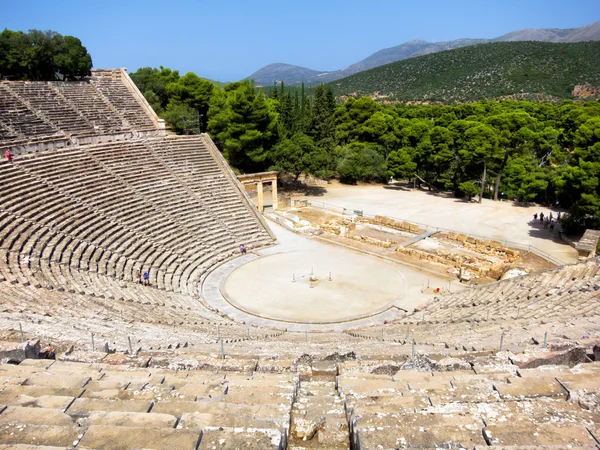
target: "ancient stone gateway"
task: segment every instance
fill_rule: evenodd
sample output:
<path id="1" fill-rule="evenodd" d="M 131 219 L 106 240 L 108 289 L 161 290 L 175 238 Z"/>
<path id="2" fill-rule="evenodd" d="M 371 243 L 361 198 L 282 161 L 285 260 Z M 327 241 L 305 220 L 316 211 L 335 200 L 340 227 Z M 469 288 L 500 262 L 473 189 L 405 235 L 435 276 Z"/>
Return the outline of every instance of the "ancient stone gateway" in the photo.
<path id="1" fill-rule="evenodd" d="M 238 175 L 238 179 L 244 186 L 248 190 L 247 186 L 256 186 L 257 196 L 257 207 L 260 212 L 264 212 L 263 183 L 271 183 L 272 191 L 272 204 L 273 210 L 278 210 L 277 193 L 277 178 L 278 172 L 274 171 L 269 172 L 263 172 L 251 174 Z"/>

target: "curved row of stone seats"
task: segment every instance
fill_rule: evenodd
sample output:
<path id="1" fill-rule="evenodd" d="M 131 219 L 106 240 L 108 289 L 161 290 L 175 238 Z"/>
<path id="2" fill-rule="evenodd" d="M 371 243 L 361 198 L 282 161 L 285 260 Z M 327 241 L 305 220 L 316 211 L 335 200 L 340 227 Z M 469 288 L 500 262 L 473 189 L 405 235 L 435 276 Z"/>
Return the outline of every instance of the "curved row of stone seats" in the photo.
<path id="1" fill-rule="evenodd" d="M 99 134 L 131 133 L 131 128 L 124 119 L 100 92 L 88 81 L 81 81 L 79 82 L 52 82 L 51 85 L 76 109 L 80 112 L 85 119 L 91 123 Z"/>
<path id="2" fill-rule="evenodd" d="M 157 161 L 152 165 L 152 156 L 142 144 L 129 142 L 114 142 L 92 146 L 74 147 L 59 153 L 38 154 L 36 158 L 24 158 L 2 166 L 2 174 L 6 188 L 6 195 L 0 208 L 13 214 L 26 217 L 21 228 L 16 228 L 13 220 L 14 236 L 28 236 L 27 230 L 42 224 L 46 242 L 54 237 L 46 228 L 63 235 L 61 253 L 56 253 L 57 239 L 51 247 L 52 255 L 45 254 L 37 235 L 31 244 L 21 240 L 17 248 L 13 248 L 14 239 L 6 248 L 17 254 L 38 247 L 36 255 L 51 257 L 56 261 L 73 264 L 73 257 L 87 256 L 81 243 L 86 241 L 88 249 L 105 249 L 104 256 L 120 255 L 120 268 L 124 273 L 109 273 L 131 279 L 138 268 L 150 268 L 153 283 L 169 289 L 194 292 L 193 282 L 216 260 L 235 252 L 239 244 L 211 212 L 204 207 L 200 198 L 191 192 Z M 130 161 L 141 157 L 145 162 L 139 171 L 130 171 Z M 77 266 L 99 270 L 97 261 L 85 260 Z M 136 252 L 144 242 L 149 243 L 141 252 Z M 251 244 L 262 243 L 247 237 Z M 147 189 L 159 185 L 162 189 Z M 67 250 L 67 257 L 62 255 L 62 250 Z M 135 261 L 130 264 L 124 264 L 125 260 Z M 6 241 L 7 227 L 2 241 Z"/>
<path id="3" fill-rule="evenodd" d="M 148 139 L 148 144 L 154 153 L 159 156 L 176 176 L 189 186 L 190 190 L 199 196 L 205 204 L 228 228 L 242 243 L 245 239 L 250 244 L 267 238 L 267 234 L 260 224 L 248 211 L 249 206 L 236 191 L 237 188 L 223 171 L 202 137 L 172 137 L 168 139 Z"/>
<path id="4" fill-rule="evenodd" d="M 3 85 L 26 104 L 58 129 L 69 135 L 78 136 L 88 136 L 97 134 L 93 125 L 84 117 L 55 90 L 50 84 L 43 82 L 8 82 Z"/>
<path id="5" fill-rule="evenodd" d="M 598 409 L 600 364 L 581 364 L 571 369 L 566 366 L 551 366 L 541 369 L 520 369 L 502 364 L 485 366 L 480 373 L 473 369 L 438 372 L 401 370 L 392 375 L 375 374 L 356 371 L 344 371 L 338 376 L 337 383 L 341 396 L 345 401 L 353 448 L 486 448 L 493 445 L 503 448 L 594 448 L 600 435 Z M 585 400 L 577 402 L 578 395 L 585 392 Z"/>
<path id="6" fill-rule="evenodd" d="M 89 146 L 73 147 L 60 152 L 39 153 L 35 156 L 19 158 L 12 164 L 0 164 L 0 174 L 4 190 L 0 205 L 5 225 L 0 236 L 3 248 L 15 255 L 45 259 L 132 280 L 137 269 L 150 269 L 153 283 L 166 289 L 194 292 L 193 282 L 211 265 L 235 252 L 240 242 L 267 243 L 266 238 L 259 242 L 251 236 L 245 236 L 239 242 L 203 203 L 202 198 L 190 191 L 186 185 L 179 182 L 160 160 L 156 160 L 143 144 L 134 142 L 115 142 Z M 139 170 L 130 171 L 130 163 L 139 157 L 143 162 Z"/>
<path id="7" fill-rule="evenodd" d="M 415 342 L 416 347 L 426 353 L 435 353 L 441 347 L 457 351 L 496 351 L 501 350 L 522 351 L 532 345 L 541 348 L 546 343 L 548 347 L 564 345 L 565 342 L 578 342 L 597 335 L 600 328 L 600 280 L 598 274 L 598 259 L 587 262 L 471 289 L 440 297 L 419 311 L 385 325 L 372 326 L 348 331 L 350 335 L 376 342 L 400 342 L 410 346 Z"/>
<path id="8" fill-rule="evenodd" d="M 55 136 L 64 138 L 64 134 L 51 124 L 38 115 L 24 103 L 7 87 L 11 82 L 0 82 L 0 120 L 5 127 L 15 132 L 21 137 L 28 139 L 37 136 Z"/>
<path id="9" fill-rule="evenodd" d="M 96 89 L 103 94 L 125 120 L 138 131 L 154 131 L 157 129 L 155 123 L 148 115 L 146 111 L 128 88 L 123 82 L 120 70 L 93 70 L 91 80 Z"/>
<path id="10" fill-rule="evenodd" d="M 579 264 L 563 266 L 556 269 L 501 281 L 496 283 L 471 288 L 454 293 L 436 297 L 421 308 L 387 325 L 370 327 L 355 331 L 363 336 L 377 338 L 384 332 L 388 336 L 405 336 L 413 325 L 423 325 L 440 330 L 432 336 L 450 336 L 452 342 L 461 337 L 458 324 L 467 329 L 477 328 L 483 331 L 488 327 L 493 331 L 505 326 L 513 327 L 519 324 L 564 324 L 569 321 L 581 319 L 596 322 L 600 313 L 600 260 L 594 259 Z"/>
<path id="11" fill-rule="evenodd" d="M 0 444 L 9 445 L 23 444 L 65 447 L 75 445 L 79 448 L 157 448 L 224 449 L 259 448 L 286 449 L 292 402 L 297 388 L 297 377 L 291 374 L 249 373 L 225 373 L 207 370 L 189 371 L 175 371 L 156 368 L 135 368 L 105 363 L 77 363 L 42 360 L 28 360 L 17 366 L 0 365 L 0 379 L 3 383 L 0 395 Z M 27 432 L 14 434 L 14 430 L 26 428 Z"/>
<path id="12" fill-rule="evenodd" d="M 22 329 L 25 337 L 38 337 L 58 348 L 66 349 L 72 345 L 83 346 L 91 350 L 90 335 L 94 333 L 97 350 L 106 343 L 110 349 L 128 350 L 129 338 L 135 348 L 158 351 L 162 348 L 211 344 L 211 352 L 218 353 L 218 341 L 233 342 L 264 340 L 281 333 L 273 329 L 249 327 L 243 324 L 230 321 L 205 308 L 196 300 L 187 295 L 161 292 L 154 289 L 131 283 L 114 283 L 109 280 L 102 286 L 94 277 L 81 274 L 80 284 L 69 291 L 60 291 L 30 284 L 0 282 L 0 329 Z"/>

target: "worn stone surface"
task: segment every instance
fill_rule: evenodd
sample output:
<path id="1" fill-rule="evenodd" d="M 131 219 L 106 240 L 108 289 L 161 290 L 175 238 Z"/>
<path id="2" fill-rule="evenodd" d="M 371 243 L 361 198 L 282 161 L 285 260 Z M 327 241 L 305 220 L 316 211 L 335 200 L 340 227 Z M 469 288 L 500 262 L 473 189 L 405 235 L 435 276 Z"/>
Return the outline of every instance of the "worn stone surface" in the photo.
<path id="1" fill-rule="evenodd" d="M 539 367 L 545 365 L 565 365 L 572 367 L 586 361 L 586 349 L 583 347 L 577 347 L 562 351 L 548 351 L 530 352 L 526 354 L 514 355 L 510 357 L 511 361 L 518 367 L 523 369 Z"/>

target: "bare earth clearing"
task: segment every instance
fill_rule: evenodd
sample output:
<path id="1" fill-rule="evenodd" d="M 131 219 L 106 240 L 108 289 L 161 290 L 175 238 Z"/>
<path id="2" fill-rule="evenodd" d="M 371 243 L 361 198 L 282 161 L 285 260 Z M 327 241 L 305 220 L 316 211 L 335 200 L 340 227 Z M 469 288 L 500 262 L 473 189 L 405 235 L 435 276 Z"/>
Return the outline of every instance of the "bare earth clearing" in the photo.
<path id="1" fill-rule="evenodd" d="M 463 233 L 469 233 L 483 236 L 502 241 L 506 240 L 533 246 L 558 258 L 566 263 L 573 263 L 577 261 L 577 251 L 559 239 L 557 228 L 552 234 L 538 223 L 533 223 L 533 214 L 543 212 L 547 215 L 551 210 L 555 216 L 561 210 L 538 206 L 515 206 L 511 201 L 495 201 L 484 199 L 481 204 L 437 195 L 416 189 L 412 189 L 400 186 L 365 185 L 351 186 L 334 182 L 325 186 L 323 191 L 315 195 L 308 195 L 309 200 L 346 208 L 363 210 L 365 213 L 381 215 L 453 230 Z"/>

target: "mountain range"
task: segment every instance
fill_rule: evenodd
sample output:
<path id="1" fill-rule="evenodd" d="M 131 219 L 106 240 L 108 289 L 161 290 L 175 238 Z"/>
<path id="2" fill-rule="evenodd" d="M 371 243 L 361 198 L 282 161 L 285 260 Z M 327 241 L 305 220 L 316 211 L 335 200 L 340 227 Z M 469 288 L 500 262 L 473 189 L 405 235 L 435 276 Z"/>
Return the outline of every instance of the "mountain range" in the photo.
<path id="1" fill-rule="evenodd" d="M 422 55 L 484 43 L 496 42 L 535 41 L 557 43 L 568 43 L 600 40 L 600 21 L 578 28 L 567 29 L 545 28 L 537 29 L 533 28 L 514 31 L 493 39 L 472 39 L 466 38 L 434 43 L 418 39 L 406 42 L 397 46 L 380 50 L 360 61 L 344 69 L 327 72 L 284 63 L 275 63 L 265 66 L 252 74 L 248 78 L 254 79 L 257 85 L 271 85 L 276 82 L 284 81 L 287 85 L 309 84 L 330 82 L 347 76 L 383 65 Z"/>

